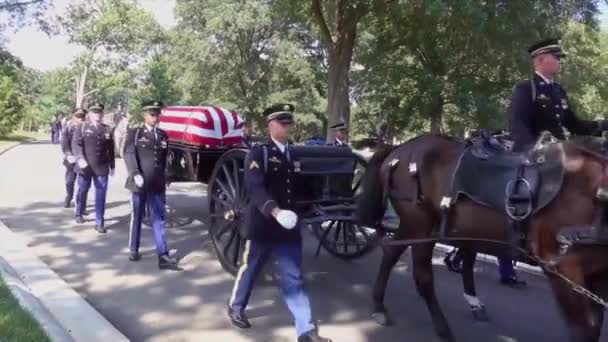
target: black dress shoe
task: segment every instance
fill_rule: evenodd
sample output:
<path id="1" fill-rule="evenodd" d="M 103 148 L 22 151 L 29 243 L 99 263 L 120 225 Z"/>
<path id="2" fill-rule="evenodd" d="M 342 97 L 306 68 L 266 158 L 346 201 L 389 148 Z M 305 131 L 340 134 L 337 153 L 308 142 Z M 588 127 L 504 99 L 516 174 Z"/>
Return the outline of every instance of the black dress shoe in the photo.
<path id="1" fill-rule="evenodd" d="M 514 288 L 521 288 L 526 286 L 527 284 L 525 281 L 521 280 L 515 275 L 514 275 L 507 278 L 504 278 L 500 280 L 500 281 L 502 285 L 507 286 Z"/>
<path id="2" fill-rule="evenodd" d="M 326 338 L 319 336 L 317 332 L 314 330 L 311 331 L 302 335 L 298 337 L 298 342 L 332 342 L 331 339 Z"/>
<path id="3" fill-rule="evenodd" d="M 230 319 L 232 324 L 236 327 L 242 329 L 247 329 L 251 327 L 251 325 L 248 320 L 245 314 L 241 311 L 235 311 L 231 308 L 229 308 L 228 311 L 228 315 Z"/>
<path id="4" fill-rule="evenodd" d="M 85 222 L 82 216 L 78 216 L 75 218 L 75 222 L 78 224 L 81 224 Z"/>
<path id="5" fill-rule="evenodd" d="M 161 255 L 163 256 L 159 256 L 158 263 L 158 265 L 159 269 L 180 271 L 182 270 L 178 265 L 178 261 L 176 258 L 172 258 L 167 255 Z"/>
<path id="6" fill-rule="evenodd" d="M 96 225 L 95 228 L 95 230 L 99 233 L 105 234 L 106 232 L 106 230 L 104 226 L 102 225 Z"/>
<path id="7" fill-rule="evenodd" d="M 137 252 L 131 251 L 129 256 L 129 260 L 132 261 L 139 261 L 140 259 L 141 258 L 139 253 Z"/>
<path id="8" fill-rule="evenodd" d="M 71 206 L 71 199 L 67 198 L 64 201 L 64 208 L 70 208 Z"/>

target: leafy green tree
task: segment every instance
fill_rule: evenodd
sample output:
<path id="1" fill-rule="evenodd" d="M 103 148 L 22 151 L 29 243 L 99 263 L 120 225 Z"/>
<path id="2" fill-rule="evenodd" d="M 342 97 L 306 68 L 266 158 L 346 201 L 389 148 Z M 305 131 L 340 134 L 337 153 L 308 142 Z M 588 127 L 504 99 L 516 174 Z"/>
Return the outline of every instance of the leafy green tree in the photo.
<path id="1" fill-rule="evenodd" d="M 19 100 L 18 84 L 16 82 L 12 77 L 5 75 L 0 75 L 0 135 L 9 133 L 15 129 L 19 121 L 20 117 L 21 104 Z"/>
<path id="2" fill-rule="evenodd" d="M 309 58 L 297 43 L 300 33 L 285 16 L 275 11 L 271 2 L 251 0 L 242 1 L 230 0 L 226 1 L 214 0 L 203 2 L 192 0 L 178 0 L 176 13 L 181 22 L 173 37 L 176 62 L 179 87 L 183 90 L 183 102 L 191 104 L 214 104 L 237 110 L 245 115 L 255 129 L 265 128 L 265 120 L 262 114 L 265 107 L 274 102 L 291 102 L 297 106 L 300 134 L 306 135 L 315 133 L 322 128 L 324 120 L 318 120 L 323 99 L 319 90 L 314 67 L 309 62 Z"/>
<path id="3" fill-rule="evenodd" d="M 87 95 L 101 90 L 87 87 L 89 73 L 94 72 L 91 68 L 96 65 L 108 66 L 112 65 L 117 69 L 124 69 L 141 59 L 146 57 L 147 53 L 162 37 L 162 30 L 151 14 L 138 7 L 136 2 L 127 0 L 88 0 L 81 3 L 73 4 L 69 6 L 67 14 L 63 17 L 58 18 L 61 27 L 69 36 L 71 42 L 79 44 L 85 47 L 86 51 L 79 61 L 80 74 L 77 82 L 76 101 L 76 106 L 80 106 Z"/>
<path id="4" fill-rule="evenodd" d="M 506 126 L 506 112 L 512 86 L 516 80 L 527 78 L 531 71 L 529 58 L 525 52 L 528 46 L 541 38 L 561 34 L 568 22 L 577 21 L 586 27 L 594 28 L 598 1 L 537 1 L 519 2 L 515 1 L 455 2 L 440 0 L 402 1 L 384 16 L 371 17 L 362 38 L 356 62 L 362 65 L 362 71 L 355 75 L 357 82 L 356 93 L 360 101 L 362 116 L 369 116 L 368 122 L 379 122 L 386 127 L 399 128 L 395 131 L 408 131 L 429 130 L 434 133 L 445 132 L 460 134 L 466 129 L 478 126 L 501 128 Z"/>

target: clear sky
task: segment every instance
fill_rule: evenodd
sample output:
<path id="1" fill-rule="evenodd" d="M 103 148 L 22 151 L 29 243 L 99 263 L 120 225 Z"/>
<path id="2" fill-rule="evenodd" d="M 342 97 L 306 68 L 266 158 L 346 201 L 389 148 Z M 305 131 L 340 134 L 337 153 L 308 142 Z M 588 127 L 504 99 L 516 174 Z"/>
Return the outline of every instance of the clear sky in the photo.
<path id="1" fill-rule="evenodd" d="M 73 44 L 69 44 L 66 37 L 62 36 L 57 36 L 49 37 L 45 34 L 39 31 L 34 27 L 26 27 L 13 34 L 9 35 L 7 47 L 10 52 L 19 57 L 23 61 L 25 65 L 43 71 L 49 70 L 68 65 L 79 53 L 82 49 L 78 46 Z M 172 27 L 175 23 L 174 12 L 175 0 L 138 0 L 142 7 L 150 11 L 161 25 L 165 27 Z M 83 0 L 52 0 L 53 6 L 48 15 L 52 15 L 64 12 L 68 4 L 81 1 Z M 603 27 L 608 28 L 608 5 L 602 0 L 600 6 L 602 13 L 600 18 Z"/>

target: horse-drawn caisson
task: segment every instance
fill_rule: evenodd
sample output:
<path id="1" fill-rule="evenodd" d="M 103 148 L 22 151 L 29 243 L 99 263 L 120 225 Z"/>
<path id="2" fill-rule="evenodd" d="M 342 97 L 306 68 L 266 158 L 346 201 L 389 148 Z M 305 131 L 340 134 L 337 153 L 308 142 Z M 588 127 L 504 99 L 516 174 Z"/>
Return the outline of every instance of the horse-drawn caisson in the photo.
<path id="1" fill-rule="evenodd" d="M 398 228 L 390 231 L 389 239 L 384 239 L 382 261 L 373 292 L 374 316 L 381 324 L 389 321 L 383 299 L 390 272 L 402 253 L 411 245 L 416 287 L 427 304 L 438 336 L 444 341 L 454 341 L 454 337 L 440 308 L 434 291 L 431 259 L 435 243 L 441 241 L 466 249 L 463 277 L 467 299 L 475 312 L 484 308 L 475 295 L 472 269 L 476 252 L 513 255 L 512 250 L 517 250 L 519 258 L 539 264 L 546 273 L 575 341 L 598 341 L 605 303 L 601 298 L 608 295 L 608 284 L 600 271 L 608 268 L 608 248 L 601 247 L 605 240 L 599 241 L 597 232 L 605 226 L 604 206 L 608 198 L 608 160 L 604 148 L 606 139 L 579 141 L 540 141 L 531 153 L 514 153 L 502 149 L 486 136 L 472 141 L 425 134 L 397 147 L 389 147 L 376 153 L 368 163 L 349 149 L 327 146 L 294 146 L 302 163 L 298 197 L 304 213 L 303 220 L 319 239 L 319 246 L 341 258 L 359 257 L 373 249 L 388 230 L 380 227 L 388 200 L 401 220 Z M 240 265 L 244 244 L 241 231 L 248 197 L 243 185 L 243 166 L 248 149 L 243 146 L 241 127 L 243 120 L 238 114 L 218 107 L 167 107 L 161 117 L 161 126 L 170 136 L 167 170 L 170 182 L 188 181 L 206 183 L 210 218 L 209 234 L 221 265 L 233 275 Z"/>
<path id="2" fill-rule="evenodd" d="M 206 184 L 210 218 L 209 233 L 220 263 L 226 271 L 235 274 L 241 262 L 245 243 L 241 231 L 245 218 L 245 211 L 249 196 L 245 190 L 243 179 L 244 162 L 248 149 L 243 143 L 242 127 L 245 120 L 237 113 L 215 106 L 191 107 L 176 106 L 164 108 L 160 120 L 160 128 L 166 131 L 169 137 L 167 172 L 169 182 L 198 182 Z M 302 222 L 312 230 L 319 240 L 319 248 L 323 248 L 336 257 L 347 259 L 359 257 L 372 250 L 379 238 L 374 230 L 358 225 L 354 220 L 354 195 L 365 167 L 365 160 L 347 148 L 324 146 L 309 146 L 295 145 L 294 149 L 301 161 L 301 174 L 298 195 L 298 203 L 302 208 Z"/>

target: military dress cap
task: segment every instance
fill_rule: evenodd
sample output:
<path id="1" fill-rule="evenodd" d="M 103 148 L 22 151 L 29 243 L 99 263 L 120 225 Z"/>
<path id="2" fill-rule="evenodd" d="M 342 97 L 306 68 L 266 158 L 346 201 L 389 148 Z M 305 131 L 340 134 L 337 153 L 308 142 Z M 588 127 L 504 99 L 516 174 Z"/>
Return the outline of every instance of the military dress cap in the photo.
<path id="1" fill-rule="evenodd" d="M 295 109 L 294 105 L 290 104 L 275 104 L 265 110 L 263 114 L 266 116 L 268 122 L 275 120 L 284 123 L 293 123 L 293 112 Z"/>
<path id="2" fill-rule="evenodd" d="M 147 101 L 142 104 L 142 111 L 147 112 L 155 114 L 160 114 L 162 109 L 165 105 L 160 101 Z"/>
<path id="3" fill-rule="evenodd" d="M 528 50 L 532 58 L 538 56 L 542 54 L 552 54 L 559 57 L 566 57 L 566 53 L 562 50 L 559 39 L 547 39 L 534 44 Z"/>
<path id="4" fill-rule="evenodd" d="M 105 107 L 103 104 L 99 103 L 95 103 L 88 107 L 88 112 L 99 113 L 103 113 Z"/>
<path id="5" fill-rule="evenodd" d="M 335 124 L 331 126 L 330 125 L 330 129 L 338 131 L 339 130 L 344 130 L 348 129 L 347 125 L 345 123 L 341 122 L 336 124 Z"/>
<path id="6" fill-rule="evenodd" d="M 77 108 L 73 113 L 73 115 L 80 118 L 84 117 L 87 113 L 87 110 L 83 108 Z"/>

